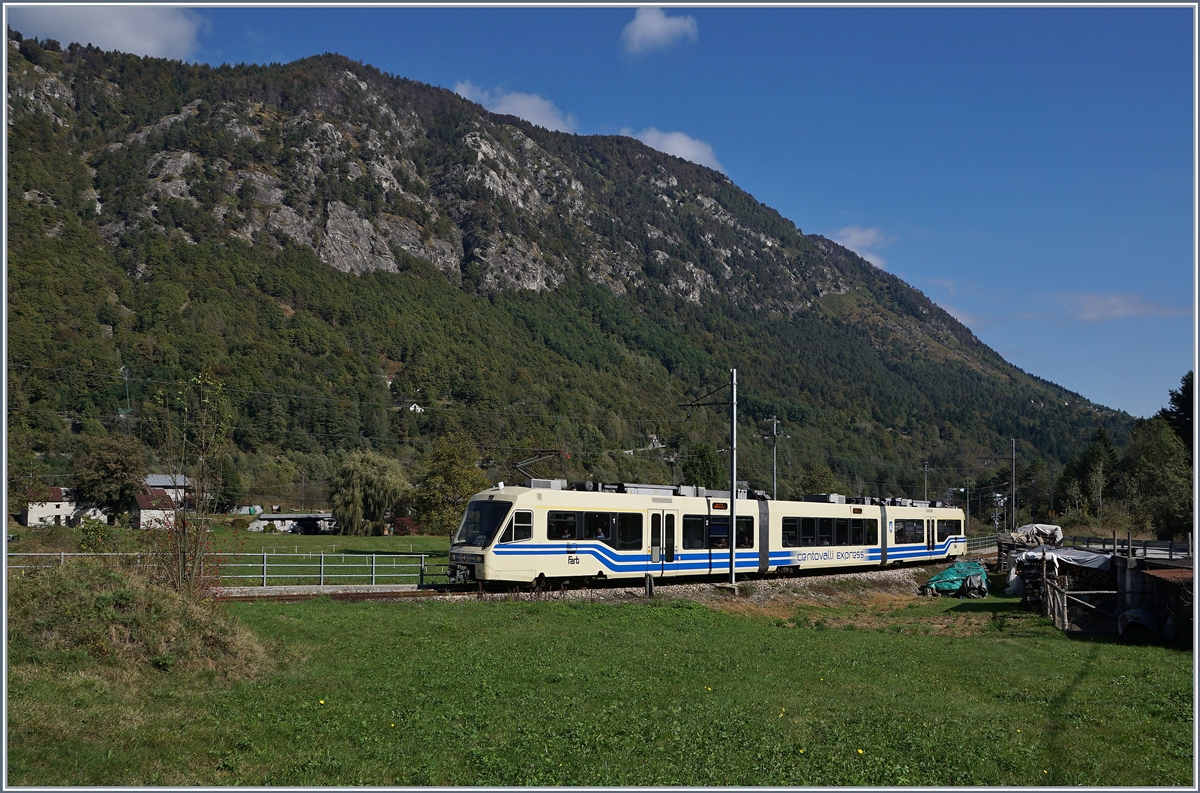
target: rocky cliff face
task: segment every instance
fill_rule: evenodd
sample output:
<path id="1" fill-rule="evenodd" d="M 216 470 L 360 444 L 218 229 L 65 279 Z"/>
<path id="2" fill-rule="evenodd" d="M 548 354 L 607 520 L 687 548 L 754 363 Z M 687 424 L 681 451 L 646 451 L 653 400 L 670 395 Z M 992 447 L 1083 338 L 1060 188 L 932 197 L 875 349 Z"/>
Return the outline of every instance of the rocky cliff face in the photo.
<path id="1" fill-rule="evenodd" d="M 191 99 L 179 108 L 132 124 L 121 85 L 99 68 L 87 68 L 87 53 L 56 74 L 13 53 L 8 112 L 42 114 L 59 126 L 81 125 L 80 109 L 116 108 L 127 125 L 104 131 L 105 142 L 80 152 L 92 170 L 122 171 L 129 181 L 96 186 L 97 219 L 107 240 L 118 246 L 136 228 L 166 235 L 223 235 L 274 248 L 291 243 L 311 248 L 329 266 L 344 272 L 396 271 L 404 256 L 428 261 L 453 282 L 478 290 L 555 290 L 573 271 L 624 296 L 649 287 L 697 305 L 719 294 L 732 302 L 791 315 L 830 295 L 876 291 L 889 277 L 833 242 L 804 234 L 713 171 L 654 151 L 630 138 L 610 138 L 597 152 L 585 138 L 544 131 L 515 118 L 496 116 L 446 91 L 391 78 L 334 56 L 260 72 L 241 97 Z M 925 344 L 983 350 L 968 330 L 905 285 L 890 283 L 921 305 L 921 311 L 888 318 Z M 281 95 L 291 71 L 304 70 L 306 85 L 295 99 Z M 203 221 L 182 222 L 181 211 L 162 212 L 181 203 L 204 214 Z M 571 250 L 544 240 L 567 236 Z"/>

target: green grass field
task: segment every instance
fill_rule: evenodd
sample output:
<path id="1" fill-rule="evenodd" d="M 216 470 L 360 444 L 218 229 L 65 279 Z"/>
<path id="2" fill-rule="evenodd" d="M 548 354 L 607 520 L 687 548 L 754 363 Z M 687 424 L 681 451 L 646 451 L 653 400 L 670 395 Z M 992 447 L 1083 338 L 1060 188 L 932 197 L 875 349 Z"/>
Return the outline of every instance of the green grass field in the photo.
<path id="1" fill-rule="evenodd" d="M 687 600 L 604 602 L 577 601 L 331 602 L 230 604 L 224 608 L 259 636 L 273 661 L 247 680 L 228 680 L 211 672 L 122 668 L 75 652 L 16 663 L 9 668 L 9 785 L 484 785 L 1192 785 L 1192 653 L 1067 637 L 1004 596 L 975 601 L 853 597 L 835 603 L 751 606 L 745 597 L 710 607 Z"/>

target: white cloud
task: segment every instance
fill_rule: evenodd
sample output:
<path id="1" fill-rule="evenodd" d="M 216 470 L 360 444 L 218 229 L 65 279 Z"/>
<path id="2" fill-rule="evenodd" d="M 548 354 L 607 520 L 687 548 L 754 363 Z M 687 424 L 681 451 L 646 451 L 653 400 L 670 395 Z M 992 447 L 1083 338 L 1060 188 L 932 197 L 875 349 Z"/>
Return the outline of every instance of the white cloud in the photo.
<path id="1" fill-rule="evenodd" d="M 1186 316 L 1191 314 L 1192 309 L 1157 305 L 1138 295 L 1124 294 L 1100 294 L 1092 293 L 1080 295 L 1067 293 L 1059 296 L 1060 302 L 1067 310 L 1069 316 L 1078 320 L 1092 322 L 1105 321 L 1130 317 L 1157 316 Z"/>
<path id="2" fill-rule="evenodd" d="M 848 226 L 834 233 L 833 238 L 839 244 L 855 252 L 872 264 L 881 269 L 886 267 L 886 260 L 876 251 L 886 247 L 892 240 L 878 227 L 863 228 L 858 226 Z"/>
<path id="3" fill-rule="evenodd" d="M 106 50 L 117 50 L 139 55 L 186 60 L 199 48 L 198 35 L 209 28 L 209 21 L 196 11 L 181 8 L 150 6 L 103 6 L 83 5 L 65 6 L 44 5 L 8 8 L 8 25 L 24 35 L 57 39 L 64 47 L 70 43 L 91 44 Z"/>
<path id="4" fill-rule="evenodd" d="M 455 84 L 454 89 L 455 93 L 471 101 L 479 103 L 492 112 L 516 116 L 551 130 L 566 132 L 575 132 L 579 126 L 574 114 L 565 114 L 550 101 L 538 95 L 519 92 L 510 92 L 492 91 L 478 87 L 467 80 Z"/>
<path id="5" fill-rule="evenodd" d="M 723 173 L 725 168 L 717 159 L 711 145 L 681 132 L 665 132 L 652 127 L 634 133 L 631 128 L 621 128 L 620 134 L 636 138 L 652 148 L 714 169 Z"/>
<path id="6" fill-rule="evenodd" d="M 698 24 L 693 16 L 667 16 L 660 8 L 652 7 L 637 8 L 634 19 L 624 28 L 621 37 L 627 53 L 640 53 L 658 49 L 665 49 L 684 39 L 694 41 L 698 35 Z"/>

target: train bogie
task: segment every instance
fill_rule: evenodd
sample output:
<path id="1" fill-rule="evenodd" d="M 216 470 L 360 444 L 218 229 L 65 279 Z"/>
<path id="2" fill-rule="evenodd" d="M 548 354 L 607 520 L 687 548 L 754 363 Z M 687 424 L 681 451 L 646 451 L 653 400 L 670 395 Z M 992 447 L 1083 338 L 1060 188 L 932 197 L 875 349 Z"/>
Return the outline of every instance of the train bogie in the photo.
<path id="1" fill-rule="evenodd" d="M 529 583 L 539 579 L 629 578 L 728 575 L 732 543 L 737 574 L 893 564 L 949 558 L 965 552 L 962 511 L 935 504 L 884 502 L 863 499 L 861 504 L 746 499 L 743 491 L 735 503 L 724 493 L 705 492 L 703 488 L 624 484 L 569 488 L 559 480 L 533 480 L 534 487 L 499 486 L 474 496 L 452 541 L 449 561 L 451 580 Z"/>

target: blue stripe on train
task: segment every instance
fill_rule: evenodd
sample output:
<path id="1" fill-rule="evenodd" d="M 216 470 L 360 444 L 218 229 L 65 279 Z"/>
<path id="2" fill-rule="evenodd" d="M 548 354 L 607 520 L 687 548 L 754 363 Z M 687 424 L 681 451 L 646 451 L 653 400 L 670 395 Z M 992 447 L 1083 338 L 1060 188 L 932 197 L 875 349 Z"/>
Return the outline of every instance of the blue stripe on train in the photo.
<path id="1" fill-rule="evenodd" d="M 707 550 L 698 552 L 678 552 L 674 563 L 652 562 L 648 553 L 616 553 L 608 545 L 577 543 L 572 555 L 588 555 L 603 564 L 611 572 L 640 572 L 662 566 L 668 571 L 713 570 L 729 569 L 729 557 L 727 552 L 716 552 L 710 556 Z M 923 546 L 895 546 L 888 549 L 888 559 L 907 560 L 944 556 L 952 544 L 966 541 L 961 538 L 952 538 L 938 544 L 932 552 Z M 499 546 L 493 551 L 497 556 L 512 557 L 568 555 L 564 544 L 523 544 L 519 546 Z M 813 551 L 797 549 L 768 552 L 769 566 L 791 565 L 797 551 L 808 553 Z M 736 552 L 736 569 L 757 569 L 759 557 L 757 550 L 745 550 Z M 882 553 L 878 547 L 867 548 L 866 562 L 880 562 Z"/>

